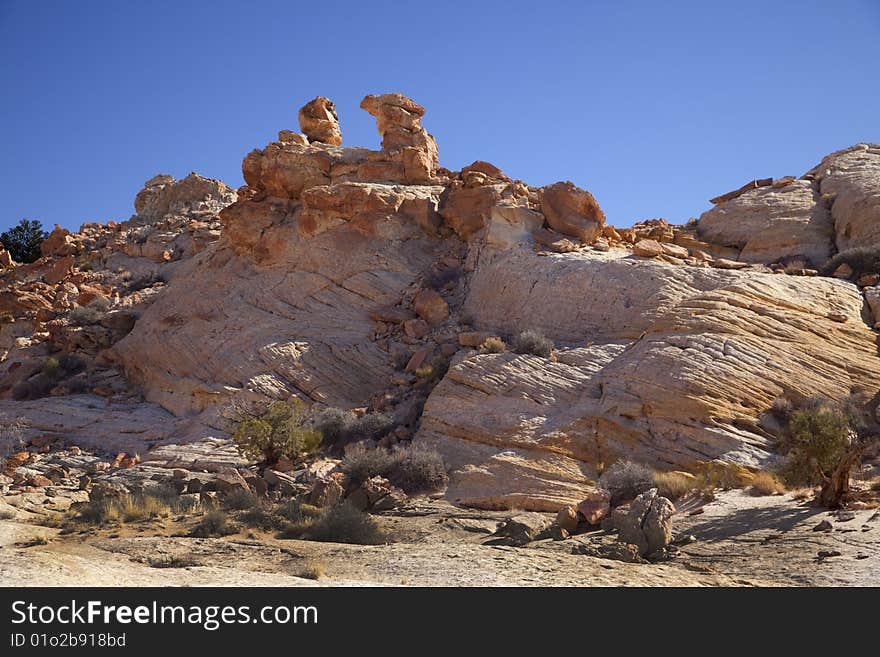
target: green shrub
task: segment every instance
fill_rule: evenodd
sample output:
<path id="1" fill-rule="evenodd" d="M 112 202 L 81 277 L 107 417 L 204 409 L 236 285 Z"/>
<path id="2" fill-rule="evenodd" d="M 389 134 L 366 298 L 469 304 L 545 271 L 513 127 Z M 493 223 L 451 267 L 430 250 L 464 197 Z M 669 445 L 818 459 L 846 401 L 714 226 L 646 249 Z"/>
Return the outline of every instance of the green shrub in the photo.
<path id="1" fill-rule="evenodd" d="M 348 503 L 345 502 L 327 510 L 322 516 L 315 520 L 304 533 L 303 538 L 315 541 L 370 545 L 376 545 L 385 543 L 387 538 L 373 518 Z"/>
<path id="2" fill-rule="evenodd" d="M 850 421 L 845 414 L 829 405 L 792 411 L 787 428 L 780 443 L 781 451 L 787 456 L 779 471 L 783 479 L 788 486 L 811 486 L 821 484 L 831 475 L 850 443 L 851 427 Z"/>
<path id="3" fill-rule="evenodd" d="M 262 414 L 255 415 L 239 410 L 238 421 L 233 437 L 234 444 L 240 453 L 247 458 L 261 461 L 267 465 L 273 465 L 282 457 L 296 462 L 315 454 L 323 441 L 321 433 L 307 427 L 303 403 L 299 399 L 272 402 Z"/>
<path id="4" fill-rule="evenodd" d="M 867 274 L 880 274 L 880 247 L 856 247 L 839 253 L 832 257 L 822 266 L 820 273 L 825 276 L 832 276 L 841 264 L 848 264 L 852 269 L 854 279 Z"/>
<path id="5" fill-rule="evenodd" d="M 653 470 L 641 464 L 626 460 L 622 460 L 614 463 L 603 472 L 597 483 L 598 487 L 607 491 L 611 496 L 611 505 L 616 506 L 624 502 L 635 499 L 638 495 L 650 489 L 655 487 Z"/>
<path id="6" fill-rule="evenodd" d="M 514 338 L 512 344 L 512 348 L 515 353 L 522 354 L 530 354 L 546 358 L 550 356 L 554 346 L 553 342 L 545 337 L 540 331 L 534 330 L 526 330 L 517 334 Z"/>

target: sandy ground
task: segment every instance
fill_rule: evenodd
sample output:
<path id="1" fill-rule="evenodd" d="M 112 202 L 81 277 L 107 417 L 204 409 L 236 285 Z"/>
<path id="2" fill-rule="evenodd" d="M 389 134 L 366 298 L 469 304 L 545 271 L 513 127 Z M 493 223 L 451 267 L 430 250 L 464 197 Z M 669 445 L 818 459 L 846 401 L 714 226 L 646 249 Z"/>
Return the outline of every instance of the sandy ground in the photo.
<path id="1" fill-rule="evenodd" d="M 754 497 L 735 491 L 721 494 L 698 515 L 678 514 L 675 519 L 676 534 L 697 539 L 682 546 L 680 557 L 662 564 L 631 564 L 572 553 L 579 543 L 609 543 L 614 536 L 599 530 L 564 541 L 540 540 L 523 547 L 486 544 L 498 523 L 510 513 L 461 510 L 442 502 L 422 502 L 378 518 L 397 541 L 380 547 L 279 539 L 270 534 L 235 535 L 221 539 L 205 539 L 168 535 L 167 527 L 145 524 L 114 531 L 100 530 L 82 534 L 61 535 L 58 530 L 32 524 L 36 514 L 20 512 L 15 519 L 0 520 L 0 583 L 5 586 L 194 586 L 217 585 L 247 586 L 382 585 L 455 586 L 744 586 L 804 585 L 835 586 L 880 584 L 877 567 L 880 556 L 880 516 L 872 511 L 858 511 L 853 519 L 841 520 L 824 510 L 806 506 L 788 496 Z M 811 529 L 823 519 L 831 520 L 832 532 L 815 532 Z M 818 558 L 819 551 L 838 551 L 841 555 Z M 304 573 L 323 571 L 318 579 Z"/>

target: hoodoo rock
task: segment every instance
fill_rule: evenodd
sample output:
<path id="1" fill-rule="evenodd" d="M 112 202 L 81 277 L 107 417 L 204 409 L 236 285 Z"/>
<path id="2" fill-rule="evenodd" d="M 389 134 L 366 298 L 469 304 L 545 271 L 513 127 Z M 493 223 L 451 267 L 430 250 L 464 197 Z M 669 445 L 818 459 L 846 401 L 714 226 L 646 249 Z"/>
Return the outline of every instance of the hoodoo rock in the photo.
<path id="1" fill-rule="evenodd" d="M 298 118 L 301 130 L 307 137 L 309 142 L 318 142 L 336 146 L 342 144 L 342 135 L 340 129 L 335 105 L 326 97 L 317 97 L 299 109 Z"/>
<path id="2" fill-rule="evenodd" d="M 368 95 L 361 102 L 360 107 L 376 118 L 377 128 L 382 138 L 382 150 L 399 153 L 409 181 L 417 182 L 430 180 L 438 166 L 438 151 L 436 141 L 421 125 L 421 118 L 425 112 L 424 108 L 402 94 L 396 93 L 376 95 Z"/>

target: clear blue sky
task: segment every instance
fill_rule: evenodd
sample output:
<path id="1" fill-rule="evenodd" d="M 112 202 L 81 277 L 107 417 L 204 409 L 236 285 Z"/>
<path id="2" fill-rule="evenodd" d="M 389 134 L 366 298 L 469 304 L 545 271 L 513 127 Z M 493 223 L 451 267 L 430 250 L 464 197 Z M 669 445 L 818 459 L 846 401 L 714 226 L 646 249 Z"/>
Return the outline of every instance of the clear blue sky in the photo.
<path id="1" fill-rule="evenodd" d="M 861 141 L 880 142 L 880 0 L 607 1 L 357 2 L 133 2 L 0 0 L 0 135 L 0 228 L 30 217 L 75 228 L 85 221 L 126 219 L 133 213 L 132 200 L 144 181 L 160 171 L 182 177 L 192 170 L 235 186 L 242 184 L 240 162 L 248 151 L 272 141 L 280 128 L 297 129 L 297 108 L 318 94 L 333 98 L 340 114 L 345 145 L 379 146 L 375 123 L 357 104 L 365 94 L 400 90 L 428 108 L 423 123 L 439 142 L 441 164 L 455 170 L 478 158 L 493 162 L 510 175 L 537 186 L 566 178 L 593 192 L 615 226 L 661 216 L 680 223 L 708 208 L 707 199 L 759 176 L 801 175 L 827 152 Z"/>

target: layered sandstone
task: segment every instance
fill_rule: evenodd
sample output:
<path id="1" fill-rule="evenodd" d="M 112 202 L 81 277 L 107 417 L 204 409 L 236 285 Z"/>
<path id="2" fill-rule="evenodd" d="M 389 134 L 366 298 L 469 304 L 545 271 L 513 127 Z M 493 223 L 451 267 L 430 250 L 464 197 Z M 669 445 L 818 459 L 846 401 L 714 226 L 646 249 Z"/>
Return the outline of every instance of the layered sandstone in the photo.
<path id="1" fill-rule="evenodd" d="M 91 446 L 152 452 L 162 443 L 228 436 L 227 412 L 232 401 L 300 398 L 315 411 L 329 405 L 388 412 L 398 425 L 382 444 L 414 441 L 438 449 L 452 470 L 447 497 L 465 505 L 554 511 L 587 498 L 600 467 L 625 457 L 663 469 L 695 469 L 716 458 L 754 468 L 773 461 L 773 439 L 764 426 L 765 413 L 778 396 L 794 401 L 820 393 L 835 399 L 880 388 L 876 337 L 860 287 L 843 280 L 816 277 L 810 266 L 785 267 L 797 259 L 817 266 L 836 250 L 875 239 L 879 149 L 863 145 L 833 154 L 803 179 L 760 180 L 716 199 L 716 207 L 685 227 L 654 218 L 625 229 L 608 226 L 596 198 L 568 181 L 537 188 L 510 178 L 494 165 L 479 160 L 458 172 L 440 168 L 436 141 L 421 124 L 425 109 L 400 93 L 367 96 L 361 106 L 376 118 L 382 150 L 342 147 L 335 107 L 321 96 L 302 108 L 299 134 L 282 129 L 278 140 L 248 154 L 241 165 L 246 185 L 238 190 L 193 174 L 180 181 L 161 174 L 148 182 L 135 201 L 137 215 L 125 223 L 89 224 L 76 233 L 57 227 L 43 245 L 43 258 L 31 265 L 4 264 L 0 278 L 0 311 L 11 320 L 0 326 L 0 374 L 4 375 L 0 412 L 29 418 L 33 430 Z M 551 356 L 477 351 L 488 336 L 509 339 L 527 328 L 541 331 L 555 344 Z M 70 355 L 86 362 L 65 361 L 62 378 L 45 380 L 46 359 Z M 877 289 L 866 287 L 873 308 Z"/>

